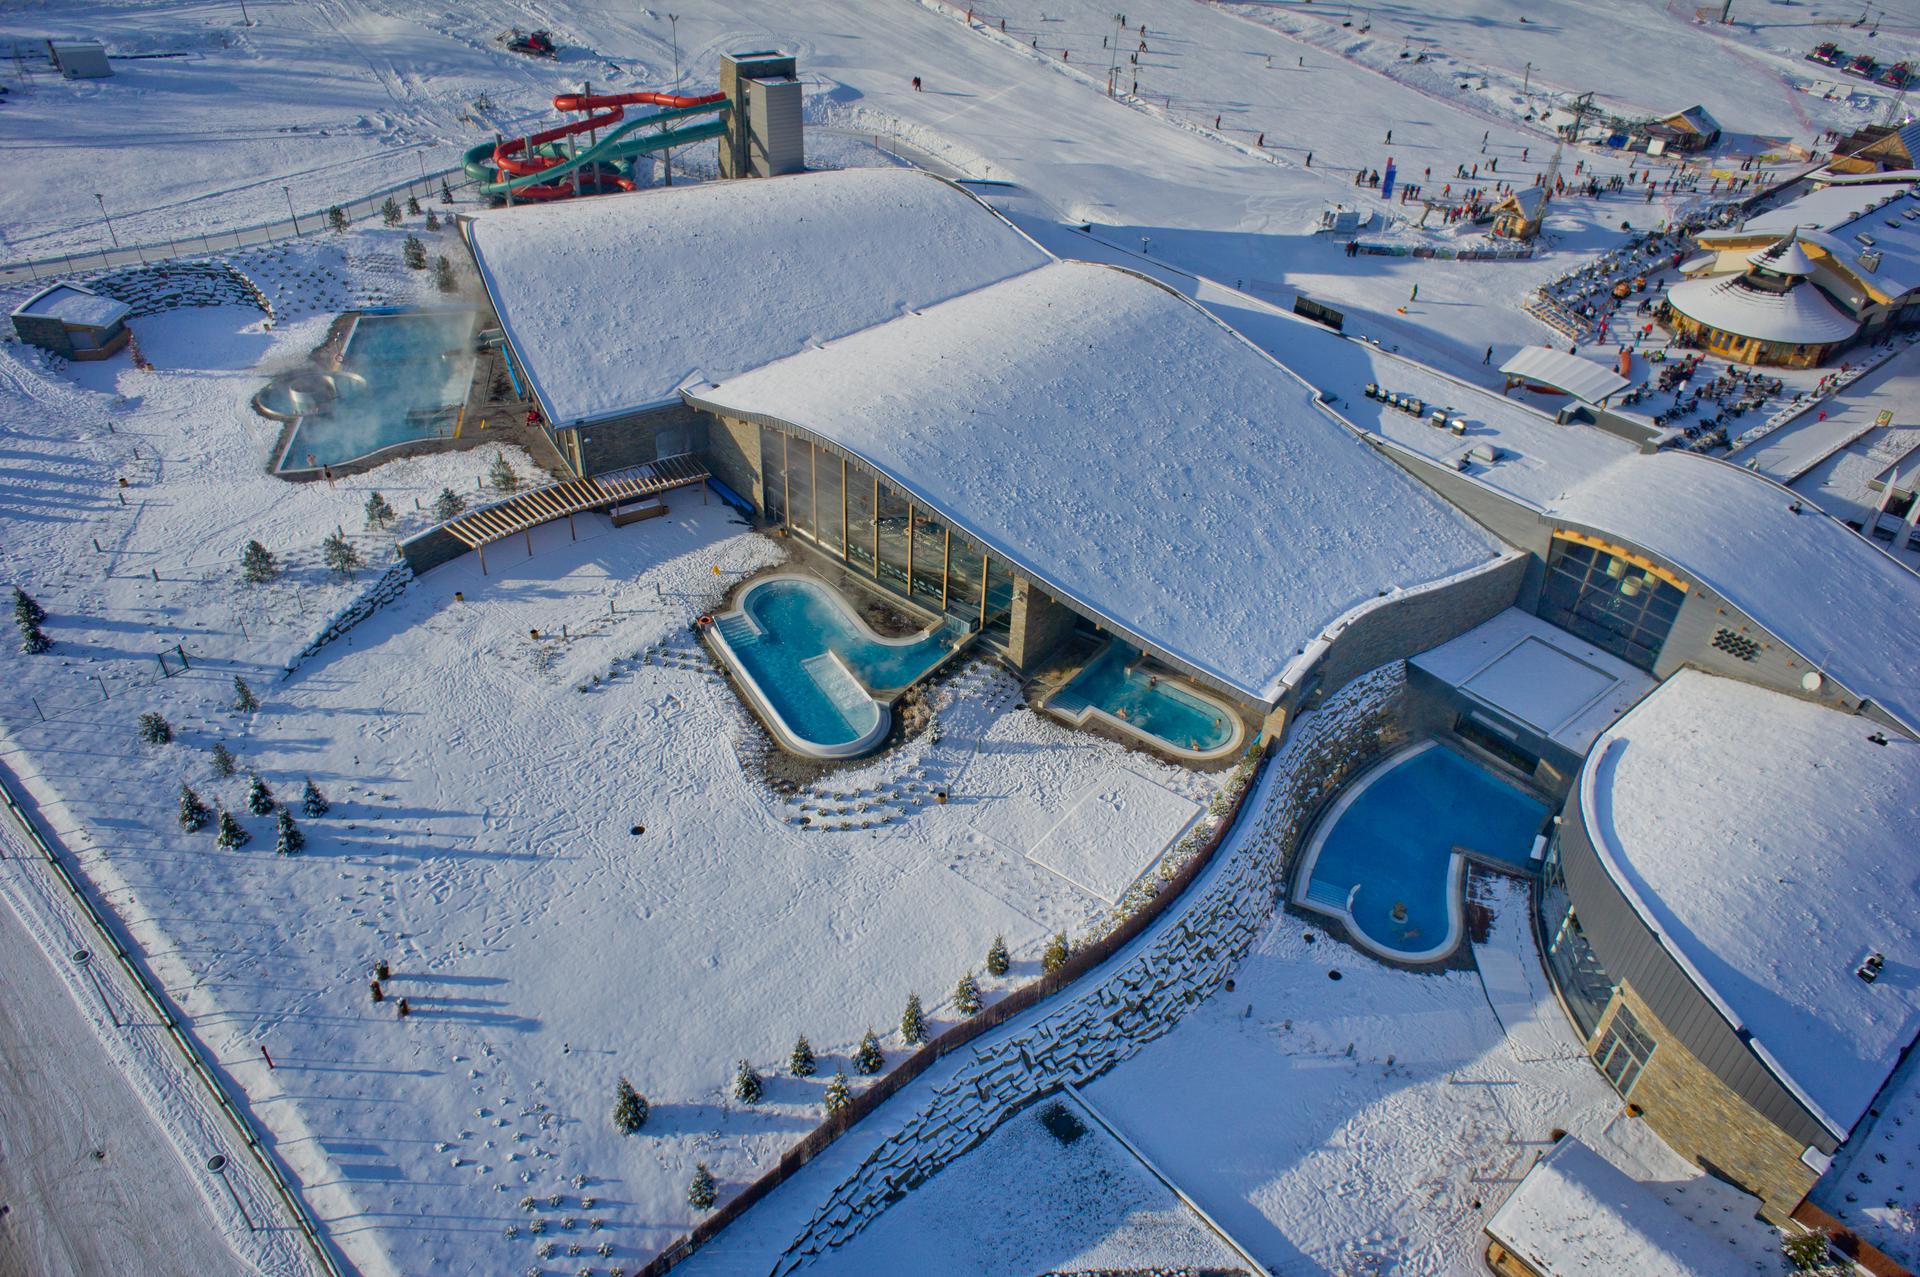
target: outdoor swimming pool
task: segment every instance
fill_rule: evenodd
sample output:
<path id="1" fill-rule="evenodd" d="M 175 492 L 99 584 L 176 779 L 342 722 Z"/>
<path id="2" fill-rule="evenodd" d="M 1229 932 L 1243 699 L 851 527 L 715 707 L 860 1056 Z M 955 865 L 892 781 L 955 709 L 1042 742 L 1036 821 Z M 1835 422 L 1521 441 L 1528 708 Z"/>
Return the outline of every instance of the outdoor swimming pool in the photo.
<path id="1" fill-rule="evenodd" d="M 1164 675 L 1156 678 L 1134 667 L 1141 655 L 1139 650 L 1116 640 L 1110 642 L 1049 701 L 1048 707 L 1080 725 L 1097 714 L 1105 723 L 1177 753 L 1198 758 L 1218 757 L 1234 750 L 1243 737 L 1243 725 L 1230 707 Z"/>
<path id="2" fill-rule="evenodd" d="M 1467 855 L 1524 870 L 1532 868 L 1531 847 L 1549 812 L 1545 802 L 1450 748 L 1430 740 L 1394 755 L 1355 781 L 1323 818 L 1302 862 L 1296 886 L 1297 903 L 1345 919 L 1354 940 L 1386 956 L 1413 963 L 1442 959 L 1456 947 L 1462 932 L 1464 861 Z"/>
<path id="3" fill-rule="evenodd" d="M 340 465 L 401 443 L 452 433 L 454 415 L 467 394 L 475 362 L 471 339 L 477 314 L 469 309 L 359 314 L 346 340 L 338 372 L 309 369 L 278 378 L 259 393 L 256 405 L 268 416 L 297 419 L 291 437 L 274 469 L 280 473 Z"/>
<path id="4" fill-rule="evenodd" d="M 735 669 L 744 692 L 754 699 L 785 748 L 819 757 L 850 757 L 878 744 L 889 728 L 891 700 L 933 669 L 969 635 L 965 626 L 950 618 L 924 634 L 902 639 L 884 639 L 873 632 L 832 589 L 808 578 L 785 574 L 765 578 L 747 587 L 734 610 L 716 617 L 712 630 L 718 649 Z"/>

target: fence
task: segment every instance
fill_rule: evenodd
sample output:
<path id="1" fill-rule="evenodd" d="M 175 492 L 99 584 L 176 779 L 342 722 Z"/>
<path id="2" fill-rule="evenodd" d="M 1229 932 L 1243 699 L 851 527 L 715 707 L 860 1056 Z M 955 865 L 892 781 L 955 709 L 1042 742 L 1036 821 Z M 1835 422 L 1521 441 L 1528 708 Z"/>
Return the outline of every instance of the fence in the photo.
<path id="1" fill-rule="evenodd" d="M 48 280 L 58 277 L 228 251 L 322 233 L 328 229 L 327 208 L 261 224 L 147 243 L 0 265 L 0 285 Z M 473 183 L 459 167 L 424 174 L 338 205 L 350 220 L 376 215 L 387 198 L 438 198 L 443 184 L 456 191 Z"/>
<path id="2" fill-rule="evenodd" d="M 256 1133 L 249 1119 L 236 1105 L 191 1038 L 184 1033 L 159 990 L 153 986 L 106 919 L 94 905 L 20 802 L 4 774 L 0 774 L 0 803 L 42 857 L 138 991 L 193 1074 L 206 1089 L 220 1113 L 229 1121 L 290 1215 L 327 1277 L 348 1277 L 321 1237 L 318 1225 Z"/>
<path id="3" fill-rule="evenodd" d="M 1203 846 L 1175 873 L 1147 906 L 1134 912 L 1119 925 L 1070 956 L 1062 966 L 1021 987 L 921 1047 L 787 1150 L 775 1167 L 757 1179 L 638 1271 L 637 1277 L 659 1277 L 684 1260 L 942 1058 L 985 1035 L 1065 989 L 1118 954 L 1158 919 L 1205 869 L 1234 826 L 1248 795 L 1255 791 L 1272 752 L 1270 746 L 1262 750 L 1255 765 L 1239 778 L 1240 788 Z"/>

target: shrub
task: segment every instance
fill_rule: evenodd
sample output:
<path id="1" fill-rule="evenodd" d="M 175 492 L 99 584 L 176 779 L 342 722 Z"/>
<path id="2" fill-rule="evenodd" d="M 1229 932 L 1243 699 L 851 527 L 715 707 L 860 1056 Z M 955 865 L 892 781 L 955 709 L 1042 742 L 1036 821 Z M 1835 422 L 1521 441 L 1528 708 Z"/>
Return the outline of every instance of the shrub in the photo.
<path id="1" fill-rule="evenodd" d="M 986 969 L 990 975 L 996 978 L 1006 977 L 1010 969 L 1010 956 L 1004 936 L 996 935 L 986 957 Z"/>
<path id="2" fill-rule="evenodd" d="M 402 217 L 401 205 L 391 196 L 387 196 L 381 207 L 381 215 L 384 224 L 389 227 L 396 227 L 400 224 Z"/>
<path id="3" fill-rule="evenodd" d="M 687 1199 L 690 1205 L 699 1210 L 710 1210 L 714 1206 L 717 1196 L 717 1189 L 713 1177 L 704 1162 L 699 1162 L 690 1182 Z"/>
<path id="4" fill-rule="evenodd" d="M 216 776 L 222 778 L 228 778 L 234 775 L 237 769 L 235 757 L 223 742 L 215 742 L 210 749 L 210 756 Z"/>
<path id="5" fill-rule="evenodd" d="M 764 1090 L 762 1081 L 746 1059 L 742 1059 L 739 1063 L 733 1083 L 733 1092 L 736 1099 L 746 1104 L 756 1104 L 763 1096 Z"/>
<path id="6" fill-rule="evenodd" d="M 883 1070 L 885 1062 L 884 1054 L 873 1031 L 869 1028 L 865 1033 L 853 1058 L 854 1065 L 861 1074 L 870 1076 L 878 1074 Z"/>
<path id="7" fill-rule="evenodd" d="M 1059 932 L 1051 939 L 1042 956 L 1042 972 L 1050 975 L 1063 967 L 1070 957 L 1070 947 L 1065 932 Z"/>
<path id="8" fill-rule="evenodd" d="M 329 569 L 344 578 L 350 576 L 362 563 L 361 556 L 346 538 L 341 530 L 337 529 L 323 543 L 323 559 Z"/>
<path id="9" fill-rule="evenodd" d="M 416 235 L 409 233 L 403 242 L 402 253 L 404 265 L 411 270 L 426 270 L 428 263 L 427 251 L 424 244 Z"/>
<path id="10" fill-rule="evenodd" d="M 451 261 L 442 254 L 436 258 L 434 264 L 434 278 L 436 286 L 441 293 L 450 293 L 457 291 L 457 282 Z"/>
<path id="11" fill-rule="evenodd" d="M 490 484 L 496 492 L 504 494 L 513 492 L 519 485 L 519 479 L 504 451 L 496 455 L 488 476 Z"/>
<path id="12" fill-rule="evenodd" d="M 790 1055 L 790 1073 L 795 1077 L 809 1077 L 815 1074 L 817 1067 L 815 1054 L 807 1038 L 803 1035 L 797 1039 Z"/>
<path id="13" fill-rule="evenodd" d="M 436 497 L 433 508 L 434 517 L 440 522 L 446 522 L 458 516 L 466 508 L 463 499 L 449 487 L 442 489 L 441 493 Z"/>
<path id="14" fill-rule="evenodd" d="M 278 809 L 276 821 L 276 853 L 282 855 L 291 855 L 300 851 L 304 845 L 304 834 L 298 828 L 290 812 L 285 807 Z"/>
<path id="15" fill-rule="evenodd" d="M 983 1004 L 979 984 L 973 972 L 968 970 L 960 979 L 956 986 L 953 997 L 954 1008 L 962 1015 L 970 1017 L 978 1012 Z"/>
<path id="16" fill-rule="evenodd" d="M 191 787 L 183 782 L 180 788 L 179 805 L 179 821 L 183 829 L 189 832 L 197 831 L 205 826 L 210 816 L 209 810 Z"/>
<path id="17" fill-rule="evenodd" d="M 309 777 L 305 781 L 301 803 L 303 814 L 310 818 L 322 817 L 329 811 L 330 805 Z"/>
<path id="18" fill-rule="evenodd" d="M 275 810 L 276 804 L 270 789 L 262 777 L 256 774 L 251 777 L 246 794 L 246 800 L 249 810 L 255 815 L 269 815 Z"/>
<path id="19" fill-rule="evenodd" d="M 235 675 L 233 681 L 235 693 L 235 709 L 240 712 L 251 712 L 259 709 L 259 701 L 249 686 L 241 676 Z"/>
<path id="20" fill-rule="evenodd" d="M 326 216 L 329 227 L 336 232 L 344 232 L 348 226 L 348 219 L 343 209 L 337 205 L 329 206 Z"/>
<path id="21" fill-rule="evenodd" d="M 843 1070 L 837 1070 L 824 1093 L 823 1099 L 826 1110 L 830 1113 L 837 1113 L 848 1107 L 853 1100 L 848 1078 Z"/>
<path id="22" fill-rule="evenodd" d="M 920 1045 L 927 1040 L 929 1033 L 920 998 L 916 993 L 911 993 L 903 1013 L 901 1023 L 901 1030 L 904 1041 L 911 1046 Z"/>
<path id="23" fill-rule="evenodd" d="M 244 580 L 250 584 L 258 584 L 271 580 L 279 571 L 273 555 L 258 540 L 249 540 L 243 550 L 241 562 Z"/>
<path id="24" fill-rule="evenodd" d="M 374 529 L 385 529 L 393 523 L 397 516 L 393 508 L 380 492 L 376 491 L 370 494 L 364 507 L 367 527 Z"/>
<path id="25" fill-rule="evenodd" d="M 250 840 L 250 836 L 227 809 L 222 808 L 219 813 L 217 824 L 216 844 L 223 849 L 235 850 L 243 846 Z"/>

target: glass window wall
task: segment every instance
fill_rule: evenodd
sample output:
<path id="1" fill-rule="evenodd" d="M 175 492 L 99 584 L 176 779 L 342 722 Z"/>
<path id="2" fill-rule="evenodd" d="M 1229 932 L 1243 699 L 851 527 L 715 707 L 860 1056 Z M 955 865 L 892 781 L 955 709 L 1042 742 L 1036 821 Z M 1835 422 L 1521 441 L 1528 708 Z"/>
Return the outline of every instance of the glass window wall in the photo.
<path id="1" fill-rule="evenodd" d="M 1565 1003 L 1584 1040 L 1590 1040 L 1612 998 L 1614 984 L 1586 938 L 1570 902 L 1560 858 L 1560 848 L 1557 836 L 1550 846 L 1543 870 L 1540 913 L 1546 944 L 1547 960 Z"/>
<path id="2" fill-rule="evenodd" d="M 779 524 L 786 521 L 787 512 L 786 491 L 786 466 L 787 436 L 762 426 L 761 437 L 763 512 L 769 523 Z"/>
<path id="3" fill-rule="evenodd" d="M 1684 599 L 1681 591 L 1656 575 L 1606 550 L 1556 537 L 1552 546 L 1539 612 L 1543 619 L 1644 669 L 1652 669 Z"/>
<path id="4" fill-rule="evenodd" d="M 889 586 L 904 593 L 909 593 L 908 565 L 911 548 L 909 533 L 909 502 L 885 483 L 880 483 L 876 513 L 878 537 L 878 578 Z"/>

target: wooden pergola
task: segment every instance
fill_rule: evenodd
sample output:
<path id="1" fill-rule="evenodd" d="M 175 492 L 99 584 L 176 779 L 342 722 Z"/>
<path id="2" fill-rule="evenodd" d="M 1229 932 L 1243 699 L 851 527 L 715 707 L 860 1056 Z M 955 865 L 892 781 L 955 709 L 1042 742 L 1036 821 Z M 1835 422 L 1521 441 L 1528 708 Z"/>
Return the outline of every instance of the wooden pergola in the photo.
<path id="1" fill-rule="evenodd" d="M 446 531 L 479 554 L 483 575 L 486 571 L 484 546 L 518 533 L 525 537 L 528 553 L 532 553 L 530 533 L 533 527 L 565 517 L 574 536 L 573 516 L 578 512 L 608 507 L 706 481 L 710 472 L 695 454 L 684 454 L 583 479 L 570 480 L 533 489 L 486 508 L 456 517 L 445 524 Z"/>

